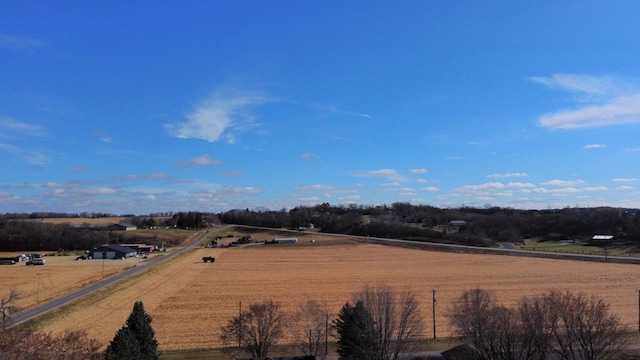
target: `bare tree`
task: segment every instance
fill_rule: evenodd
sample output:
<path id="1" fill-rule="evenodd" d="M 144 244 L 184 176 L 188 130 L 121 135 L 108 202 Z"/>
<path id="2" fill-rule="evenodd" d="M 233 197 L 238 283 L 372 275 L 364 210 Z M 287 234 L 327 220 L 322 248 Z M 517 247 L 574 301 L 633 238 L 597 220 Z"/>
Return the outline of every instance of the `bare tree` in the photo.
<path id="1" fill-rule="evenodd" d="M 485 359 L 491 360 L 514 359 L 519 358 L 517 352 L 518 345 L 515 312 L 499 304 L 491 293 L 481 289 L 475 289 L 464 292 L 449 312 L 450 322 L 458 331 L 462 338 L 468 339 Z"/>
<path id="2" fill-rule="evenodd" d="M 361 301 L 372 317 L 376 339 L 379 345 L 379 349 L 376 358 L 383 360 L 393 360 L 402 359 L 411 355 L 417 344 L 416 338 L 422 335 L 424 331 L 424 323 L 419 308 L 417 297 L 414 293 L 408 291 L 396 292 L 390 286 L 382 285 L 373 287 L 368 285 L 354 296 L 354 303 Z"/>
<path id="3" fill-rule="evenodd" d="M 327 334 L 328 310 L 315 301 L 311 300 L 301 306 L 292 316 L 288 322 L 288 326 L 296 344 L 306 356 L 317 356 L 321 353 L 322 345 L 325 345 Z"/>
<path id="4" fill-rule="evenodd" d="M 9 325 L 11 319 L 10 314 L 17 310 L 19 308 L 13 304 L 20 297 L 17 291 L 11 288 L 7 296 L 0 299 L 0 310 L 2 317 L 2 330 L 6 329 L 7 325 Z"/>
<path id="5" fill-rule="evenodd" d="M 603 359 L 611 359 L 617 357 L 624 344 L 624 335 L 627 330 L 620 322 L 618 317 L 609 313 L 609 306 L 601 299 L 594 296 L 588 297 L 583 293 L 575 294 L 568 292 L 551 291 L 543 296 L 544 301 L 548 303 L 550 308 L 550 314 L 547 326 L 551 329 L 554 345 L 551 351 L 563 359 L 571 360 L 584 359 L 588 360 Z"/>
<path id="6" fill-rule="evenodd" d="M 585 360 L 610 359 L 620 356 L 620 351 L 624 344 L 624 335 L 626 329 L 615 315 L 609 314 L 608 305 L 601 299 L 580 294 L 564 293 L 553 291 L 538 297 L 523 298 L 516 309 L 508 309 L 499 304 L 490 293 L 480 289 L 464 292 L 449 313 L 451 323 L 463 338 L 468 339 L 485 359 L 507 359 L 538 360 L 547 359 L 552 353 L 555 358 L 569 360 Z"/>
<path id="7" fill-rule="evenodd" d="M 518 305 L 518 316 L 521 326 L 521 346 L 523 358 L 534 360 L 546 360 L 552 345 L 553 336 L 551 324 L 551 310 L 550 303 L 541 296 L 536 296 L 530 298 L 526 297 L 521 300 Z"/>
<path id="8" fill-rule="evenodd" d="M 271 301 L 250 305 L 249 310 L 241 312 L 239 315 L 230 319 L 226 325 L 222 327 L 221 340 L 226 346 L 240 342 L 240 348 L 246 350 L 254 357 L 266 357 L 270 349 L 283 336 L 283 315 L 280 309 L 280 305 Z"/>
<path id="9" fill-rule="evenodd" d="M 14 328 L 6 330 L 0 334 L 0 352 L 2 360 L 21 360 L 25 359 L 36 360 L 97 360 L 103 358 L 103 354 L 99 352 L 101 345 L 96 339 L 89 338 L 86 332 L 82 331 L 67 331 L 63 334 L 56 337 L 31 327 L 29 328 Z"/>

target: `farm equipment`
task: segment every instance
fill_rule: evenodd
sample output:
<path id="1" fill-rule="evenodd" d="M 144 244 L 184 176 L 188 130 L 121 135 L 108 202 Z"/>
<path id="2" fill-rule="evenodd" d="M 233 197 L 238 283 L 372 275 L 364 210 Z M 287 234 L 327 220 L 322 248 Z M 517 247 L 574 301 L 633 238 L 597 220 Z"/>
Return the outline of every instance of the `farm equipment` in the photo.
<path id="1" fill-rule="evenodd" d="M 215 262 L 215 258 L 210 256 L 206 256 L 208 257 L 204 257 L 203 256 L 202 261 L 206 263 L 207 262 L 215 263 L 213 262 Z"/>

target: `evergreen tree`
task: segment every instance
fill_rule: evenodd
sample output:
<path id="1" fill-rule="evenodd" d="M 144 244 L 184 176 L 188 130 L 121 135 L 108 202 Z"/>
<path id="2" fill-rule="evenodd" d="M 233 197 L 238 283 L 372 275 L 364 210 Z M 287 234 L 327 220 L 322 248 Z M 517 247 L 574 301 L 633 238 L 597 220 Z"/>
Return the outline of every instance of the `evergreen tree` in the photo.
<path id="1" fill-rule="evenodd" d="M 114 338 L 110 343 L 105 352 L 105 360 L 132 360 L 141 359 L 141 353 L 136 338 L 128 327 L 124 326 L 119 329 Z"/>
<path id="2" fill-rule="evenodd" d="M 145 312 L 142 301 L 136 301 L 134 305 L 133 309 L 124 326 L 118 331 L 108 347 L 105 354 L 107 359 L 132 359 L 153 360 L 158 359 L 157 351 L 158 343 L 155 338 L 155 334 L 151 324 L 152 319 L 150 315 Z"/>
<path id="3" fill-rule="evenodd" d="M 375 360 L 379 352 L 379 342 L 376 337 L 373 318 L 370 313 L 365 307 L 363 301 L 357 301 L 355 305 L 345 304 L 338 314 L 338 318 L 334 322 L 334 327 L 338 335 L 337 350 L 340 359 L 352 359 Z"/>

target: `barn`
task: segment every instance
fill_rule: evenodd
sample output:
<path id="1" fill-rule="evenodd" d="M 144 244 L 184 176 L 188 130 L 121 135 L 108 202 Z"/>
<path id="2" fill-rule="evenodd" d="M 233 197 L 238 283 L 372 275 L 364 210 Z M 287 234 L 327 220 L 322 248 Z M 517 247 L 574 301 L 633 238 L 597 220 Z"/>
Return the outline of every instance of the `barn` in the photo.
<path id="1" fill-rule="evenodd" d="M 137 251 L 128 247 L 123 246 L 116 244 L 109 244 L 107 245 L 103 245 L 99 247 L 95 248 L 91 250 L 90 255 L 93 259 L 121 259 L 136 256 Z"/>

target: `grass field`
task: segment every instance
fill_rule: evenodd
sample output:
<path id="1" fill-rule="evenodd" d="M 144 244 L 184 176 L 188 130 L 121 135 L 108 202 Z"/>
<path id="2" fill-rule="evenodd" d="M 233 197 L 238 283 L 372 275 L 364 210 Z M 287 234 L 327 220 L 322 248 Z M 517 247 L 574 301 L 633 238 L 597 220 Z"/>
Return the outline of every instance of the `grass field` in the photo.
<path id="1" fill-rule="evenodd" d="M 341 238 L 325 238 L 316 234 L 312 244 L 309 235 L 301 235 L 298 245 L 254 245 L 242 248 L 201 248 L 144 273 L 97 298 L 59 313 L 41 324 L 44 330 L 59 333 L 67 329 L 83 329 L 106 345 L 125 321 L 135 301 L 142 300 L 148 313 L 154 317 L 153 325 L 161 350 L 203 349 L 221 346 L 219 339 L 220 329 L 230 317 L 237 314 L 240 300 L 244 306 L 266 300 L 281 302 L 284 311 L 290 312 L 307 300 L 314 299 L 336 313 L 355 291 L 368 284 L 387 284 L 400 290 L 410 289 L 419 296 L 426 324 L 425 337 L 433 337 L 432 290 L 437 290 L 436 322 L 438 338 L 452 335 L 445 315 L 450 305 L 463 291 L 478 287 L 492 291 L 507 305 L 512 305 L 523 296 L 539 294 L 550 289 L 570 290 L 600 296 L 611 305 L 611 311 L 619 315 L 624 323 L 635 329 L 638 322 L 638 284 L 639 266 L 616 264 L 503 256 L 446 253 L 349 242 Z M 53 264 L 35 268 L 22 266 L 2 267 L 0 271 L 27 271 L 24 276 L 30 281 L 27 291 L 33 304 L 35 273 L 49 271 L 54 279 L 57 266 L 69 273 L 64 283 L 70 288 L 100 276 L 100 261 L 74 262 L 70 265 Z M 5 289 L 18 284 L 3 276 L 0 285 Z M 216 256 L 216 263 L 201 263 L 202 256 Z M 253 239 L 268 238 L 268 234 L 253 234 Z M 48 290 L 47 297 L 51 298 L 56 292 Z M 110 271 L 121 271 L 114 264 Z M 132 264 L 120 263 L 124 267 Z"/>

